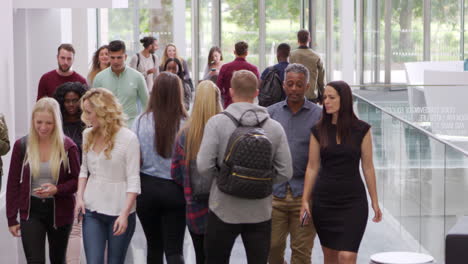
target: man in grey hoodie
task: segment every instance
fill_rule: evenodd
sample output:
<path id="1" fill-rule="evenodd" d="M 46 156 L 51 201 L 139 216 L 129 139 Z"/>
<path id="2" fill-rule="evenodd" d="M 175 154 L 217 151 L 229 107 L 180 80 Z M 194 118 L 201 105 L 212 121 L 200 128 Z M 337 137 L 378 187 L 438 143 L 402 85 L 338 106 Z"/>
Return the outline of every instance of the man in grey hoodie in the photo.
<path id="1" fill-rule="evenodd" d="M 272 195 L 262 199 L 246 199 L 237 197 L 224 193 L 217 188 L 216 177 L 213 177 L 209 201 L 209 209 L 205 239 L 205 247 L 207 264 L 217 264 L 228 263 L 233 245 L 237 236 L 241 235 L 246 252 L 248 263 L 267 263 L 270 245 L 271 231 Z M 258 80 L 254 74 L 246 70 L 236 71 L 231 80 L 231 87 L 229 91 L 234 103 L 224 110 L 239 120 L 242 114 L 249 110 L 253 110 L 256 114 L 249 112 L 244 115 L 241 121 L 243 125 L 255 125 L 257 121 L 256 115 L 260 122 L 267 119 L 263 126 L 266 135 L 273 145 L 273 163 L 276 174 L 274 178 L 274 184 L 289 180 L 292 176 L 292 165 L 291 156 L 286 135 L 281 125 L 276 121 L 270 119 L 266 108 L 252 104 L 258 93 Z M 198 170 L 201 176 L 210 178 L 217 173 L 217 168 L 221 166 L 229 139 L 236 127 L 227 115 L 219 114 L 209 119 L 205 127 L 203 138 L 197 158 Z"/>

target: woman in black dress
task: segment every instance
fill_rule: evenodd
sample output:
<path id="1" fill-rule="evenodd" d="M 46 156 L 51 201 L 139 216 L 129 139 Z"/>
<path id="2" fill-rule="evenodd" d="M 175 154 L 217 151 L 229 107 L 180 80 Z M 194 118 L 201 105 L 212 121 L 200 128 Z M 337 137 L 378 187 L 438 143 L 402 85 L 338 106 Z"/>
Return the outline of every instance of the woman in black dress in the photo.
<path id="1" fill-rule="evenodd" d="M 323 249 L 325 263 L 356 263 L 358 249 L 364 233 L 368 217 L 368 203 L 364 185 L 360 173 L 359 166 L 360 160 L 375 216 L 372 221 L 379 222 L 382 217 L 378 202 L 376 187 L 376 181 L 372 158 L 372 145 L 370 129 L 370 125 L 358 119 L 353 112 L 351 90 L 348 84 L 342 81 L 334 81 L 326 85 L 323 100 L 324 107 L 321 121 L 312 130 L 309 151 L 309 159 L 305 179 L 304 192 L 302 200 L 301 217 L 306 213 L 312 218 Z M 309 202 L 312 194 L 312 207 L 310 212 Z"/>

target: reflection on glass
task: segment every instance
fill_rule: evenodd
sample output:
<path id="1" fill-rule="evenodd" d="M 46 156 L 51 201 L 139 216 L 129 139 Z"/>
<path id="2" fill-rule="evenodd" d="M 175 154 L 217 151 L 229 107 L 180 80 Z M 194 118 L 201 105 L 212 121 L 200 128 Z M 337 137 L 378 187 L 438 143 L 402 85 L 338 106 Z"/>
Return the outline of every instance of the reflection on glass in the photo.
<path id="1" fill-rule="evenodd" d="M 407 0 L 403 1 L 392 1 L 391 26 L 391 39 L 392 55 L 391 59 L 392 63 L 391 81 L 398 83 L 398 82 L 402 83 L 406 82 L 406 78 L 404 64 L 405 62 L 422 61 L 423 59 L 423 42 L 424 38 L 423 33 L 423 18 L 422 14 L 423 2 L 422 0 Z"/>
<path id="2" fill-rule="evenodd" d="M 459 0 L 447 0 L 443 1 L 431 1 L 431 61 L 448 61 L 459 60 L 460 56 L 460 5 Z"/>
<path id="3" fill-rule="evenodd" d="M 204 79 L 203 78 L 203 72 L 205 68 L 208 63 L 208 57 L 209 51 L 214 42 L 213 37 L 213 19 L 212 21 L 213 13 L 212 15 L 213 9 L 213 0 L 200 0 L 199 7 L 199 42 L 200 43 L 199 47 L 200 49 L 198 53 L 199 55 L 199 71 L 198 75 L 200 80 Z"/>
<path id="4" fill-rule="evenodd" d="M 249 46 L 247 61 L 257 66 L 259 65 L 259 49 L 258 45 L 259 41 L 258 34 L 259 36 L 258 0 L 223 0 L 221 6 L 221 20 L 222 42 L 221 46 L 225 63 L 234 60 L 234 54 L 233 52 L 235 43 L 242 40 L 247 42 Z"/>
<path id="5" fill-rule="evenodd" d="M 291 47 L 293 51 L 297 46 L 297 32 L 300 28 L 300 24 L 297 18 L 300 17 L 301 0 L 281 1 L 283 0 L 266 0 L 264 4 L 268 7 L 266 10 L 266 35 L 265 58 L 267 67 L 278 63 L 276 57 L 276 49 L 280 43 L 288 43 Z"/>

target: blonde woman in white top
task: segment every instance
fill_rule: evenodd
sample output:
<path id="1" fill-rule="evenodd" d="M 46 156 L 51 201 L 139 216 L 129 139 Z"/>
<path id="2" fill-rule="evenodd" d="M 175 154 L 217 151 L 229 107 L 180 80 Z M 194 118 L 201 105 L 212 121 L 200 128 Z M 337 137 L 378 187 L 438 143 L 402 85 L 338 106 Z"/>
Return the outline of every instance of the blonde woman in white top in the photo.
<path id="1" fill-rule="evenodd" d="M 109 264 L 124 263 L 126 253 L 135 229 L 136 218 L 135 213 L 136 198 L 140 191 L 140 149 L 138 140 L 135 134 L 125 126 L 122 108 L 113 94 L 104 88 L 92 88 L 82 98 L 81 106 L 83 110 L 82 120 L 91 128 L 85 129 L 83 137 L 83 159 L 79 178 L 76 208 L 76 215 L 83 220 L 83 238 L 87 264 L 103 263 L 106 244 L 108 249 L 107 259 Z"/>

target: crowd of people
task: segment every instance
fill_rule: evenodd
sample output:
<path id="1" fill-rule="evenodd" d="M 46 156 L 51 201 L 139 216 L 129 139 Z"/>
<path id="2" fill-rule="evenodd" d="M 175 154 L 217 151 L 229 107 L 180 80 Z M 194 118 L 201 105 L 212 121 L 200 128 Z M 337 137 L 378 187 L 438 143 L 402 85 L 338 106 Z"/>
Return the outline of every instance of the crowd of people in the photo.
<path id="1" fill-rule="evenodd" d="M 192 239 L 197 264 L 228 264 L 235 240 L 240 234 L 245 249 L 247 262 L 255 264 L 311 263 L 315 235 L 319 237 L 326 263 L 355 263 L 368 218 L 367 186 L 374 223 L 381 220 L 373 163 L 370 125 L 359 119 L 353 112 L 351 88 L 343 81 L 324 82 L 325 72 L 320 56 L 308 47 L 311 40 L 308 30 L 300 30 L 297 35 L 299 47 L 292 51 L 290 45 L 282 42 L 277 48 L 277 63 L 260 73 L 257 67 L 247 61 L 248 43 L 239 40 L 234 47 L 235 60 L 224 64 L 220 47 L 210 48 L 202 80 L 194 87 L 186 61 L 180 57 L 174 44 L 167 44 L 161 59 L 155 53 L 159 47 L 158 40 L 150 36 L 140 39 L 143 49 L 128 60 L 124 41 L 114 40 L 96 50 L 86 79 L 72 69 L 75 51 L 71 44 L 61 44 L 57 51 L 57 68 L 44 74 L 39 81 L 37 100 L 31 112 L 29 133 L 14 142 L 6 189 L 6 207 L 9 230 L 14 237 L 21 237 L 27 263 L 44 263 L 47 255 L 51 263 L 80 263 L 81 246 L 84 250 L 87 263 L 123 263 L 139 217 L 147 243 L 147 263 L 184 264 L 183 246 L 186 226 Z M 0 155 L 4 155 L 11 149 L 5 117 L 0 114 Z M 285 260 L 286 238 L 290 236 L 291 260 Z M 262 99 L 269 98 L 263 107 L 255 103 L 260 94 Z M 46 237 L 49 245 L 49 253 L 45 253 Z M 360 163 L 365 181 L 361 178 Z"/>

